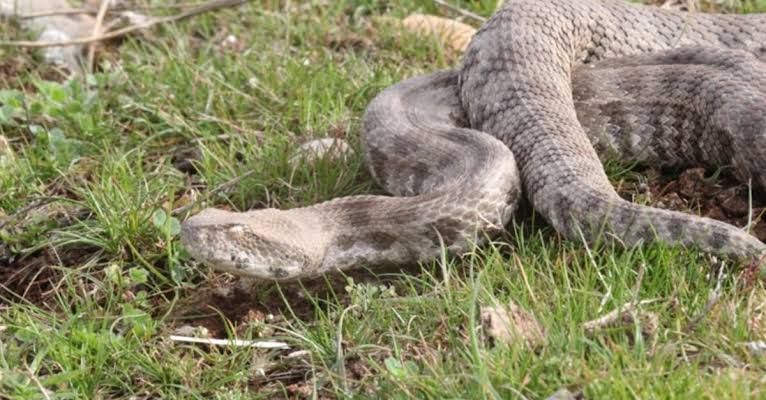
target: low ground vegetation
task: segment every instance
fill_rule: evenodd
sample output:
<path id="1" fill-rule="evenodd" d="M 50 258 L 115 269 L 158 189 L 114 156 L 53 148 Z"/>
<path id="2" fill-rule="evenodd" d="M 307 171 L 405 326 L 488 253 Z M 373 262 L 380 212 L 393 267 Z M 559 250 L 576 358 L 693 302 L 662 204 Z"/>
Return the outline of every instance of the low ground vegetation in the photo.
<path id="1" fill-rule="evenodd" d="M 249 282 L 196 265 L 178 241 L 179 221 L 207 206 L 238 210 L 266 207 L 291 208 L 345 195 L 378 192 L 359 157 L 296 164 L 289 161 L 298 145 L 314 138 L 335 137 L 356 145 L 362 112 L 375 93 L 401 79 L 457 64 L 460 55 L 432 40 L 403 31 L 395 22 L 413 11 L 458 17 L 428 1 L 351 0 L 335 2 L 263 1 L 169 25 L 107 45 L 100 53 L 97 73 L 70 81 L 55 68 L 41 64 L 37 52 L 0 47 L 0 397 L 19 399 L 66 398 L 486 398 L 543 398 L 563 388 L 590 398 L 754 398 L 766 396 L 766 362 L 756 349 L 766 335 L 766 292 L 750 268 L 688 250 L 659 246 L 627 250 L 612 241 L 591 246 L 565 241 L 529 210 L 522 210 L 503 238 L 463 256 L 401 270 L 366 271 L 289 284 Z M 754 233 L 766 239 L 766 228 L 758 223 L 764 201 L 721 171 L 652 171 L 609 161 L 608 172 L 623 195 L 635 201 L 714 216 L 743 226 L 754 218 Z M 533 340 L 504 340 L 484 318 L 496 310 L 519 310 L 539 324 Z M 181 343 L 168 339 L 173 334 L 199 337 L 280 340 L 291 348 L 274 350 Z M 763 0 L 694 5 L 738 12 L 766 10 Z M 456 3 L 484 17 L 492 13 L 494 0 Z M 586 323 L 627 306 L 630 311 L 596 329 Z M 12 22 L 0 25 L 3 39 L 23 35 Z"/>

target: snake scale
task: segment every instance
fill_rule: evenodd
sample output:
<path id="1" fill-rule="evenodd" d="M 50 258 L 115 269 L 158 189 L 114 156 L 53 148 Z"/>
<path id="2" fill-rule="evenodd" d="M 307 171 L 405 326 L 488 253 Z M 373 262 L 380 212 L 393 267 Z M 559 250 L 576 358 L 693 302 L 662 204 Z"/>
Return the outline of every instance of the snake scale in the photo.
<path id="1" fill-rule="evenodd" d="M 396 265 L 433 259 L 445 250 L 454 255 L 503 231 L 523 194 L 557 232 L 573 240 L 591 241 L 611 236 L 628 246 L 658 241 L 741 258 L 761 258 L 766 248 L 758 239 L 727 223 L 693 215 L 634 204 L 619 197 L 608 180 L 596 151 L 609 152 L 627 160 L 666 166 L 732 166 L 737 177 L 764 189 L 766 183 L 766 88 L 766 14 L 732 15 L 676 12 L 614 0 L 509 0 L 474 36 L 459 67 L 405 80 L 381 92 L 369 105 L 363 118 L 362 145 L 373 177 L 391 196 L 352 196 L 291 210 L 264 209 L 240 213 L 207 208 L 182 225 L 182 242 L 195 258 L 222 270 L 253 277 L 280 280 L 301 278 L 357 266 Z"/>

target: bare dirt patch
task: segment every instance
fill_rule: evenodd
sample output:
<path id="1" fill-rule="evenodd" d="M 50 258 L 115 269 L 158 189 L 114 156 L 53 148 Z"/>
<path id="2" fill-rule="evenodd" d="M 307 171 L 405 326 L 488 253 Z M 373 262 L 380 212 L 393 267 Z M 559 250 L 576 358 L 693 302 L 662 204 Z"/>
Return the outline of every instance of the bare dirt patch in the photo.
<path id="1" fill-rule="evenodd" d="M 243 332 L 249 323 L 264 322 L 274 325 L 283 321 L 282 316 L 292 319 L 296 318 L 309 323 L 316 318 L 316 314 L 325 304 L 338 303 L 347 305 L 351 302 L 350 295 L 346 290 L 349 278 L 358 283 L 371 282 L 382 284 L 395 281 L 395 273 L 414 274 L 421 269 L 415 265 L 410 268 L 389 268 L 375 271 L 379 276 L 365 270 L 348 271 L 345 275 L 333 274 L 318 278 L 291 282 L 250 281 L 225 274 L 214 275 L 213 279 L 194 289 L 195 293 L 188 295 L 172 314 L 172 318 L 182 323 L 205 327 L 212 337 L 226 337 L 227 329 L 234 328 L 236 332 Z"/>
<path id="2" fill-rule="evenodd" d="M 3 249 L 0 244 L 0 306 L 5 305 L 6 301 L 15 302 L 22 298 L 26 302 L 48 309 L 53 309 L 59 285 L 64 276 L 64 271 L 58 266 L 65 265 L 80 265 L 93 256 L 93 250 L 84 248 L 71 249 L 62 254 L 51 249 L 42 250 L 29 255 L 17 257 L 7 252 L 3 255 Z"/>
<path id="3" fill-rule="evenodd" d="M 59 281 L 61 274 L 53 268 L 49 264 L 44 256 L 38 256 L 19 262 L 7 263 L 0 259 L 0 306 L 5 305 L 7 301 L 14 302 L 19 299 L 23 299 L 34 304 L 42 305 L 49 296 L 48 295 L 55 285 L 55 282 Z"/>

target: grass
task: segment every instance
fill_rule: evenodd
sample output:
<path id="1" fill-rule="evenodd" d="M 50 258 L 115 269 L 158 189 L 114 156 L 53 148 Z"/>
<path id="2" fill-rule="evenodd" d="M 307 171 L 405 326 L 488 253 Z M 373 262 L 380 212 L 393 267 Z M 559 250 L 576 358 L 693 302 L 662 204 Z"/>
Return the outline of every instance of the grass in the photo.
<path id="1" fill-rule="evenodd" d="M 564 387 L 590 398 L 745 398 L 766 396 L 766 362 L 742 345 L 766 336 L 766 291 L 730 264 L 687 250 L 659 246 L 625 250 L 612 243 L 592 247 L 564 241 L 534 215 L 518 219 L 498 242 L 455 259 L 437 261 L 405 271 L 372 271 L 284 285 L 246 282 L 194 263 L 178 242 L 178 222 L 204 205 L 240 210 L 262 207 L 290 208 L 340 196 L 377 191 L 359 158 L 294 167 L 287 161 L 302 141 L 330 135 L 356 143 L 363 108 L 379 90 L 404 78 L 455 64 L 460 56 L 444 51 L 436 42 L 403 32 L 379 16 L 402 17 L 413 11 L 438 13 L 431 1 L 350 0 L 338 2 L 260 2 L 160 28 L 105 51 L 98 74 L 64 83 L 53 68 L 41 65 L 34 52 L 0 48 L 0 134 L 9 141 L 11 151 L 0 152 L 0 399 L 80 398 L 543 398 Z M 481 327 L 479 308 L 513 302 L 531 312 L 546 329 L 546 344 L 534 350 L 521 343 L 493 343 Z M 588 334 L 583 324 L 631 301 L 655 299 L 641 309 L 657 315 L 657 327 L 627 324 Z M 215 337 L 285 340 L 290 351 L 178 344 L 167 339 L 176 330 Z M 477 1 L 462 6 L 489 16 L 495 2 Z M 0 27 L 3 38 L 19 34 L 13 24 Z M 766 10 L 764 3 L 747 2 L 739 10 Z M 718 284 L 722 286 L 720 300 L 707 305 Z M 620 172 L 615 183 L 633 175 Z M 238 41 L 223 44 L 229 34 Z"/>

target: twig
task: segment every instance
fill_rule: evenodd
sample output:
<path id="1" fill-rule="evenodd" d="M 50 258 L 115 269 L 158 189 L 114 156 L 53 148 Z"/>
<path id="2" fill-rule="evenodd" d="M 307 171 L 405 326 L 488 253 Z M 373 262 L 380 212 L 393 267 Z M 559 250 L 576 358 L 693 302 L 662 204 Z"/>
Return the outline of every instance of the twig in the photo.
<path id="1" fill-rule="evenodd" d="M 101 2 L 92 31 L 92 36 L 96 36 L 101 35 L 102 31 L 103 22 L 112 1 L 113 0 L 101 0 Z M 96 47 L 96 43 L 91 43 L 88 47 L 87 62 L 86 66 L 88 72 L 93 72 L 94 67 Z"/>
<path id="2" fill-rule="evenodd" d="M 432 0 L 436 3 L 444 7 L 454 11 L 466 17 L 474 19 L 480 23 L 484 23 L 487 19 L 479 15 L 451 4 L 443 0 Z"/>
<path id="3" fill-rule="evenodd" d="M 589 333 L 592 333 L 598 330 L 616 323 L 626 315 L 629 315 L 636 311 L 638 306 L 652 303 L 658 300 L 655 299 L 648 299 L 650 300 L 632 301 L 611 311 L 603 316 L 587 322 L 583 324 L 583 328 Z"/>
<path id="4" fill-rule="evenodd" d="M 49 391 L 45 388 L 37 377 L 32 369 L 27 365 L 25 365 L 29 378 L 34 382 L 46 400 L 50 400 L 51 398 L 49 394 Z"/>
<path id="5" fill-rule="evenodd" d="M 283 342 L 269 341 L 244 340 L 240 339 L 220 339 L 200 338 L 174 335 L 170 335 L 170 340 L 177 342 L 194 343 L 223 346 L 253 347 L 267 349 L 289 349 L 288 344 Z"/>
<path id="6" fill-rule="evenodd" d="M 174 22 L 222 8 L 238 6 L 246 3 L 250 0 L 214 0 L 192 9 L 173 16 L 154 18 L 142 24 L 136 24 L 101 35 L 62 41 L 0 41 L 0 46 L 7 47 L 23 47 L 34 48 L 57 47 L 88 44 L 92 43 L 117 38 L 138 31 L 147 29 L 160 24 Z"/>
<path id="7" fill-rule="evenodd" d="M 345 359 L 343 349 L 343 324 L 345 315 L 351 310 L 359 306 L 356 304 L 352 304 L 344 309 L 341 313 L 339 319 L 337 331 L 336 352 L 336 359 L 339 377 L 340 377 L 342 386 L 345 392 L 348 393 L 348 385 L 345 367 Z"/>
<path id="8" fill-rule="evenodd" d="M 25 14 L 11 15 L 8 17 L 22 20 L 40 18 L 47 17 L 58 16 L 85 15 L 94 14 L 94 11 L 90 9 L 62 9 L 58 10 L 53 10 L 31 13 Z"/>
<path id="9" fill-rule="evenodd" d="M 89 8 L 78 8 L 74 9 L 68 8 L 67 9 L 49 10 L 39 12 L 22 14 L 20 15 L 12 15 L 11 17 L 23 20 L 30 19 L 53 16 L 84 15 L 92 15 L 96 13 L 96 10 Z M 119 14 L 128 11 L 146 11 L 157 10 L 180 9 L 200 6 L 200 5 L 205 3 L 198 2 L 189 2 L 185 3 L 181 3 L 168 5 L 146 6 L 140 6 L 128 8 L 120 7 L 111 8 L 107 12 L 107 14 Z"/>

